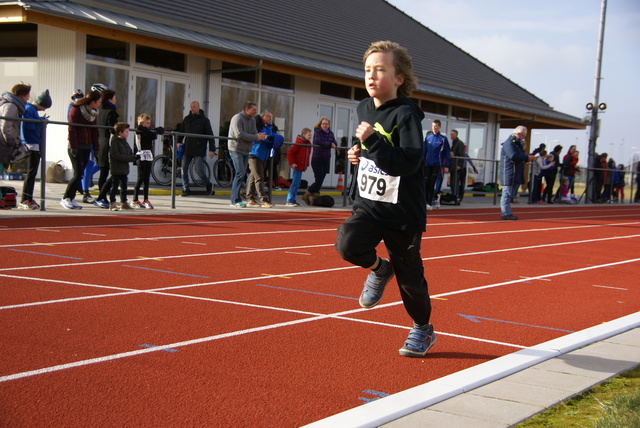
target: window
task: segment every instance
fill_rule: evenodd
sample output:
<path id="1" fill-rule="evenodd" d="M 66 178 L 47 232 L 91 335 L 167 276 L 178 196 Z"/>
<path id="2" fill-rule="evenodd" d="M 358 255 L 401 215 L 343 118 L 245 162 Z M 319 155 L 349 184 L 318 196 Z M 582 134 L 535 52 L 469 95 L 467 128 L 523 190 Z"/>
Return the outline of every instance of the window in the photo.
<path id="1" fill-rule="evenodd" d="M 475 110 L 471 110 L 471 121 L 473 122 L 488 123 L 489 119 L 489 113 L 484 111 Z"/>
<path id="2" fill-rule="evenodd" d="M 165 69 L 184 72 L 186 71 L 186 56 L 181 53 L 137 45 L 136 48 L 136 55 L 135 62 L 138 64 L 142 64 Z"/>
<path id="3" fill-rule="evenodd" d="M 244 103 L 250 101 L 257 103 L 259 94 L 257 90 L 245 88 L 239 88 L 223 85 L 221 90 L 220 123 L 220 127 L 219 136 L 229 136 L 229 127 L 231 118 L 238 112 L 242 111 Z"/>
<path id="4" fill-rule="evenodd" d="M 110 89 L 116 92 L 117 111 L 122 121 L 126 121 L 128 107 L 129 71 L 112 67 L 101 66 L 93 64 L 86 64 L 86 70 L 85 93 L 89 91 L 91 87 L 94 83 L 101 83 L 105 85 Z"/>
<path id="5" fill-rule="evenodd" d="M 251 67 L 248 67 L 236 64 L 223 62 L 222 65 L 222 70 L 230 70 L 226 72 L 223 71 L 222 76 L 223 82 L 247 83 L 254 84 L 251 86 L 257 85 L 258 79 L 257 74 L 257 70 L 244 71 L 242 70 Z"/>
<path id="6" fill-rule="evenodd" d="M 446 116 L 448 115 L 448 105 L 431 101 L 423 100 L 420 105 L 422 110 L 426 113 L 432 113 L 437 115 Z"/>
<path id="7" fill-rule="evenodd" d="M 470 119 L 471 113 L 471 109 L 462 107 L 454 106 L 452 106 L 452 118 L 459 121 L 467 121 L 467 123 Z"/>
<path id="8" fill-rule="evenodd" d="M 116 63 L 126 65 L 129 63 L 129 52 L 128 43 L 99 37 L 90 35 L 87 35 L 86 42 L 86 50 L 87 58 L 90 59 L 99 60 L 112 63 Z"/>
<path id="9" fill-rule="evenodd" d="M 37 57 L 37 24 L 2 24 L 0 27 L 0 57 Z"/>
<path id="10" fill-rule="evenodd" d="M 321 81 L 320 94 L 325 95 L 348 99 L 352 98 L 351 91 L 352 93 L 352 87 L 338 84 L 324 81 Z"/>
<path id="11" fill-rule="evenodd" d="M 356 101 L 360 101 L 364 99 L 369 97 L 369 95 L 366 89 L 365 89 L 357 87 L 355 88 L 354 89 L 354 100 Z"/>
<path id="12" fill-rule="evenodd" d="M 283 89 L 292 90 L 294 89 L 293 80 L 294 82 L 293 76 L 289 74 L 283 73 L 267 70 L 262 70 L 262 78 L 261 82 L 262 86 L 265 86 Z"/>

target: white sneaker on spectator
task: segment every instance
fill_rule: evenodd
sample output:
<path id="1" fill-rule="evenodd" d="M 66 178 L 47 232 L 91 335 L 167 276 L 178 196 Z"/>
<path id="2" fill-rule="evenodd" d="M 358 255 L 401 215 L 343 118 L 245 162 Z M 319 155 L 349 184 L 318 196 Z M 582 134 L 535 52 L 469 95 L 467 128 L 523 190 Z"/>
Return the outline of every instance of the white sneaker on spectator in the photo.
<path id="1" fill-rule="evenodd" d="M 70 199 L 68 198 L 63 198 L 60 200 L 60 204 L 63 208 L 68 209 L 74 209 L 74 207 Z"/>

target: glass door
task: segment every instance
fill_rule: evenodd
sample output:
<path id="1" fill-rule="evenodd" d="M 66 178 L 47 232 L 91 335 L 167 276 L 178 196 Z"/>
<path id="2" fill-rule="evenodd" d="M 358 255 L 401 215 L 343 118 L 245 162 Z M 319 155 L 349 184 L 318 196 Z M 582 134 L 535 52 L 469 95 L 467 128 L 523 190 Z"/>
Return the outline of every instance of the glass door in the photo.
<path id="1" fill-rule="evenodd" d="M 324 103 L 319 105 L 319 117 L 326 116 L 331 120 L 331 128 L 337 142 L 337 150 L 332 151 L 331 166 L 330 171 L 325 180 L 324 186 L 333 188 L 337 185 L 339 173 L 344 173 L 346 165 L 346 154 L 348 150 L 352 145 L 355 138 L 355 129 L 353 122 L 355 115 L 354 106 L 334 103 Z"/>

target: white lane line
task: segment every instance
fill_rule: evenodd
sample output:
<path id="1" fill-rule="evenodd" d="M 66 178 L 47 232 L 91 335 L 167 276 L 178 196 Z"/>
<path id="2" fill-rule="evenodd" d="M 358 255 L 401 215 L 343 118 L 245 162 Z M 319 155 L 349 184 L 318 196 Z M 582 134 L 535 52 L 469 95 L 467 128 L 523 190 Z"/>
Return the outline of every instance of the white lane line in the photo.
<path id="1" fill-rule="evenodd" d="M 609 286 L 595 285 L 591 285 L 594 287 L 619 290 L 628 291 L 628 289 L 627 288 L 613 287 Z"/>
<path id="2" fill-rule="evenodd" d="M 223 334 L 147 348 L 90 359 L 7 375 L 0 377 L 0 382 L 8 381 L 82 366 L 154 352 L 207 342 L 235 336 L 248 334 L 283 327 L 331 318 L 350 321 L 370 323 L 376 323 L 371 321 L 345 317 L 347 315 L 366 311 L 370 309 L 357 309 L 330 314 L 320 314 L 307 318 L 260 327 L 231 332 Z M 628 263 L 639 262 L 640 258 L 588 267 L 538 276 L 529 279 L 534 279 L 550 277 L 585 271 Z M 431 297 L 436 298 L 492 288 L 526 281 L 523 279 L 511 281 L 440 294 Z M 288 312 L 294 312 L 308 314 L 307 312 L 261 306 L 237 302 L 231 302 L 214 299 L 178 295 L 179 297 L 186 298 L 219 302 L 242 306 L 249 306 Z M 527 348 L 519 345 L 490 341 L 478 338 L 468 338 L 474 340 L 514 347 Z M 378 306 L 372 310 L 403 304 L 400 301 Z M 450 334 L 442 333 L 440 334 L 463 338 L 468 337 Z M 158 292 L 148 290 L 144 293 L 156 293 Z M 300 272 L 296 275 L 308 274 L 305 272 Z M 173 287 L 168 289 L 184 288 L 182 287 Z M 174 295 L 170 293 L 157 293 L 163 294 Z M 380 325 L 389 325 L 384 323 Z"/>
<path id="3" fill-rule="evenodd" d="M 221 233 L 209 234 L 146 237 L 106 239 L 102 240 L 54 242 L 48 244 L 63 245 L 92 245 L 100 243 L 154 241 L 165 240 L 197 238 L 209 238 L 235 236 L 253 236 L 286 233 L 292 234 L 312 232 L 335 232 L 336 228 L 324 228 L 322 229 L 280 230 L 274 231 Z M 444 239 L 473 236 L 482 236 L 521 233 L 530 233 L 555 231 L 571 229 L 571 230 L 591 228 L 611 227 L 640 225 L 640 222 L 621 222 L 619 223 L 613 223 L 592 225 L 568 226 L 512 230 L 506 230 L 487 232 L 477 232 L 458 234 L 453 234 L 434 236 L 423 236 L 422 240 Z M 9 244 L 1 244 L 0 248 L 11 248 L 43 245 L 47 244 L 36 242 L 37 243 Z M 463 223 L 440 223 L 428 225 L 428 230 L 433 227 L 459 225 Z M 463 224 L 484 224 L 493 222 L 480 221 L 465 223 Z"/>
<path id="4" fill-rule="evenodd" d="M 531 277 L 525 276 L 521 276 L 519 277 L 528 280 L 533 280 L 548 281 L 552 281 L 549 279 L 543 279 Z"/>
<path id="5" fill-rule="evenodd" d="M 320 221 L 335 220 L 342 221 L 350 215 L 347 212 L 344 217 L 327 217 L 305 218 L 293 218 L 263 219 L 241 220 L 217 220 L 195 221 L 171 222 L 152 222 L 138 223 L 116 224 L 99 224 L 81 225 L 61 226 L 41 227 L 43 226 L 33 227 L 10 228 L 9 231 L 29 230 L 49 230 L 59 232 L 57 229 L 75 229 L 98 228 L 143 227 L 154 227 L 158 226 L 164 228 L 168 226 L 201 226 L 221 224 L 223 225 L 253 223 L 271 223 L 276 222 L 280 223 L 284 221 L 291 222 L 299 222 Z"/>
<path id="6" fill-rule="evenodd" d="M 463 269 L 459 269 L 459 271 L 464 272 L 474 273 L 483 274 L 490 274 L 489 272 L 479 271 Z"/>
<path id="7" fill-rule="evenodd" d="M 407 327 L 348 317 L 346 315 L 367 311 L 369 309 L 360 308 L 331 314 L 315 314 L 309 318 L 305 318 L 248 329 L 230 332 L 206 337 L 146 348 L 68 363 L 2 376 L 0 378 L 0 383 L 53 372 L 99 363 L 155 352 L 209 342 L 222 339 L 296 325 L 322 320 L 331 319 L 387 326 L 407 330 Z M 437 332 L 438 334 L 499 345 L 524 349 L 525 346 L 447 333 Z M 235 304 L 238 302 L 229 302 Z"/>
<path id="8" fill-rule="evenodd" d="M 621 239 L 639 238 L 640 234 L 635 235 L 619 236 L 576 241 L 558 242 L 522 247 L 493 250 L 471 252 L 424 258 L 421 260 L 436 260 L 444 258 L 463 257 L 471 255 L 478 255 L 498 253 L 518 250 L 535 249 L 578 244 L 598 242 Z M 270 252 L 309 248 L 316 248 L 333 246 L 335 243 L 325 244 L 270 248 L 244 249 L 236 251 L 230 251 L 207 253 L 187 254 L 156 257 L 148 257 L 155 259 L 175 259 L 197 257 L 206 257 L 236 254 L 248 252 Z M 7 272 L 23 270 L 36 269 L 90 265 L 96 265 L 120 263 L 149 260 L 137 258 L 135 259 L 123 259 L 83 262 L 79 263 L 15 267 L 0 269 L 0 272 Z"/>

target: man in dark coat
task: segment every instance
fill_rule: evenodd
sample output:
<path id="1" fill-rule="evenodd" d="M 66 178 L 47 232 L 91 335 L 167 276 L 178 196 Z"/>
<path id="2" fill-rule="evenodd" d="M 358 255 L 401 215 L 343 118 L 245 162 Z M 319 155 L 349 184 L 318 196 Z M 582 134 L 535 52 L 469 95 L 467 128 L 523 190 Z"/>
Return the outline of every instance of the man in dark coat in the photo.
<path id="1" fill-rule="evenodd" d="M 182 175 L 183 187 L 182 196 L 190 196 L 189 179 L 188 173 L 190 164 L 192 160 L 196 162 L 196 172 L 206 184 L 206 191 L 207 195 L 212 194 L 213 187 L 205 170 L 207 166 L 204 159 L 206 155 L 207 141 L 209 145 L 209 157 L 213 159 L 215 152 L 215 139 L 190 136 L 180 138 L 178 145 L 185 144 L 182 162 Z M 190 112 L 184 119 L 179 128 L 179 132 L 189 133 L 194 134 L 213 135 L 212 127 L 209 120 L 200 108 L 199 102 L 193 101 L 190 105 Z"/>
<path id="2" fill-rule="evenodd" d="M 502 190 L 501 201 L 501 220 L 517 220 L 516 216 L 512 215 L 511 208 L 511 199 L 516 193 L 518 186 L 524 184 L 524 167 L 526 162 L 530 162 L 536 157 L 533 155 L 528 155 L 524 152 L 522 141 L 526 138 L 528 131 L 526 127 L 522 126 L 517 126 L 513 133 L 502 145 L 500 166 Z"/>

